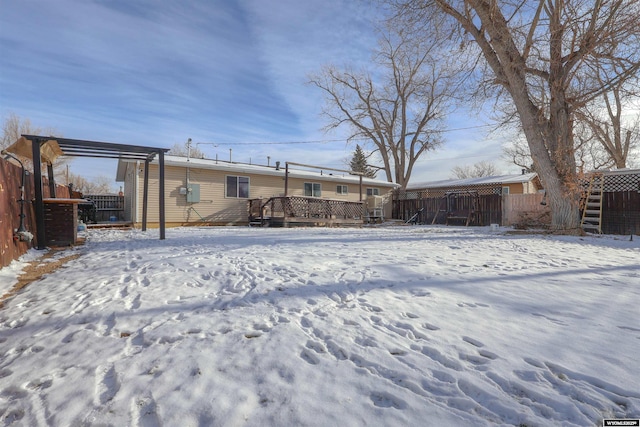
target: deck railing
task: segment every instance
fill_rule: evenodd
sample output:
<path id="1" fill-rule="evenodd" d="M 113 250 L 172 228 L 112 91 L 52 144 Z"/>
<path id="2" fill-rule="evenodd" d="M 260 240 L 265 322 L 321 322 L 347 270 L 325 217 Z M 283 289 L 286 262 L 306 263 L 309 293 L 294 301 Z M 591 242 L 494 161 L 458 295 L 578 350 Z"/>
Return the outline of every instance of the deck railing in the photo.
<path id="1" fill-rule="evenodd" d="M 251 224 L 259 221 L 264 225 L 265 221 L 273 225 L 285 225 L 295 223 L 305 224 L 314 223 L 327 225 L 338 224 L 361 224 L 364 218 L 365 206 L 363 202 L 358 202 L 297 196 L 280 196 L 267 199 L 253 199 L 249 201 L 249 220 Z"/>

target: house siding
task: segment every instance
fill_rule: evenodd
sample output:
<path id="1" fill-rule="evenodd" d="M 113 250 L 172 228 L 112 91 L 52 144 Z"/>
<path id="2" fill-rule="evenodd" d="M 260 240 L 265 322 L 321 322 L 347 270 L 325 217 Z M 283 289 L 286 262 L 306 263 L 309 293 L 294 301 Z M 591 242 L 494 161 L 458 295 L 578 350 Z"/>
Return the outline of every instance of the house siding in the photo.
<path id="1" fill-rule="evenodd" d="M 167 165 L 165 169 L 165 210 L 167 226 L 192 225 L 205 223 L 212 225 L 238 225 L 248 223 L 248 200 L 260 198 L 266 200 L 271 197 L 284 195 L 284 171 L 282 176 L 189 167 L 189 183 L 200 185 L 200 202 L 188 203 L 185 195 L 180 193 L 180 188 L 186 187 L 187 179 L 187 168 L 179 166 Z M 334 176 L 301 178 L 289 176 L 288 185 L 288 196 L 304 196 L 304 182 L 314 182 L 322 184 L 321 197 L 347 201 L 360 201 L 359 187 L 357 183 L 340 182 Z M 135 218 L 130 219 L 135 223 L 142 221 L 142 211 L 144 164 L 137 167 L 131 162 L 126 170 L 125 191 L 130 191 L 132 196 L 127 205 L 133 209 L 128 212 L 136 212 Z M 150 163 L 149 172 L 148 214 L 147 219 L 149 227 L 158 223 L 159 213 L 157 207 L 159 203 L 158 186 L 159 188 L 158 165 Z M 240 176 L 249 178 L 249 198 L 240 198 L 226 197 L 226 176 Z M 366 199 L 366 188 L 377 188 L 382 196 L 392 190 L 383 186 L 377 186 L 367 183 L 362 185 L 362 200 Z M 338 184 L 348 186 L 348 195 L 337 194 L 336 188 Z M 134 193 L 136 174 L 138 179 L 137 192 Z M 140 203 L 135 203 L 136 198 Z"/>
<path id="2" fill-rule="evenodd" d="M 516 194 L 525 194 L 524 188 L 525 184 L 519 183 L 513 183 L 509 184 L 503 184 L 503 187 L 508 187 L 509 189 L 509 194 L 515 195 Z"/>

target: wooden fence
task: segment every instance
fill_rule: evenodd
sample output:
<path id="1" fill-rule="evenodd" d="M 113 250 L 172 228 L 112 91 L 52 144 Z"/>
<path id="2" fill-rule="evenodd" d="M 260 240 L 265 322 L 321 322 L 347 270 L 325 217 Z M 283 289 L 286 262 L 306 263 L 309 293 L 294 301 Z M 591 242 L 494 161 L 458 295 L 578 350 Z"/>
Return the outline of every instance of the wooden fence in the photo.
<path id="1" fill-rule="evenodd" d="M 626 235 L 631 234 L 640 235 L 640 191 L 617 191 L 615 192 L 605 192 L 603 196 L 603 203 L 602 232 L 605 234 L 613 234 Z"/>
<path id="2" fill-rule="evenodd" d="M 550 214 L 550 210 L 547 204 L 543 204 L 544 196 L 542 193 L 537 193 L 533 194 L 511 194 L 503 196 L 502 207 L 502 226 L 511 226 L 536 221 L 540 221 L 541 226 L 543 221 L 541 218 Z"/>
<path id="3" fill-rule="evenodd" d="M 83 221 L 87 223 L 95 223 L 119 221 L 124 221 L 125 216 L 124 201 L 124 196 L 116 195 L 101 195 L 85 194 L 84 198 L 91 201 L 90 210 L 89 214 L 83 217 Z M 84 206 L 83 212 L 87 211 L 87 206 Z"/>
<path id="4" fill-rule="evenodd" d="M 402 198 L 402 193 L 397 193 L 393 200 L 393 218 L 407 221 L 418 214 L 412 221 L 423 224 L 453 224 L 464 225 L 470 211 L 473 218 L 469 225 L 486 226 L 494 223 L 501 224 L 502 220 L 502 196 L 498 194 L 459 194 L 454 197 L 443 196 L 439 197 L 415 198 Z M 459 218 L 464 218 L 464 221 Z"/>
<path id="5" fill-rule="evenodd" d="M 606 234 L 640 234 L 640 172 L 631 171 L 623 173 L 613 173 L 605 176 L 604 192 L 602 202 L 602 232 Z M 482 194 L 490 191 L 497 192 L 497 188 L 480 192 L 476 219 L 469 225 L 486 225 L 497 223 L 505 226 L 544 227 L 550 224 L 550 206 L 542 204 L 543 194 L 506 195 L 492 194 Z M 432 192 L 406 192 L 396 191 L 392 202 L 393 218 L 406 221 L 416 215 L 414 222 L 424 224 L 431 224 L 436 215 L 436 224 L 456 223 L 447 220 L 447 213 L 453 210 L 451 204 L 447 205 L 446 193 L 434 197 Z M 472 205 L 471 196 L 460 195 L 456 198 L 454 208 L 460 211 L 469 210 Z"/>
<path id="6" fill-rule="evenodd" d="M 0 267 L 6 266 L 26 252 L 32 244 L 25 242 L 15 241 L 13 237 L 15 229 L 19 228 L 20 220 L 20 192 L 22 168 L 10 162 L 0 158 Z M 35 211 L 32 201 L 35 197 L 33 175 L 29 174 L 25 179 L 24 225 L 27 230 L 35 235 L 36 224 L 35 217 Z M 75 192 L 71 195 L 67 186 L 56 185 L 56 196 L 60 198 L 81 197 L 80 193 Z M 48 181 L 43 178 L 43 197 L 50 197 Z"/>

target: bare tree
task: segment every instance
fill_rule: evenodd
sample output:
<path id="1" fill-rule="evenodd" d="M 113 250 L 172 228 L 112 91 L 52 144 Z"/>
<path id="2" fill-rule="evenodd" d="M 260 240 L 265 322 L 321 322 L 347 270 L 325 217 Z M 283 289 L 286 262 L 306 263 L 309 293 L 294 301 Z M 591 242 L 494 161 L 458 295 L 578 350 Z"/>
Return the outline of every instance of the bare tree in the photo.
<path id="1" fill-rule="evenodd" d="M 196 145 L 195 148 L 189 138 L 188 141 L 184 143 L 175 143 L 171 148 L 168 153 L 170 155 L 200 159 L 205 157 L 205 155 Z"/>
<path id="2" fill-rule="evenodd" d="M 463 179 L 483 177 L 499 175 L 496 165 L 492 163 L 487 161 L 482 161 L 471 165 L 459 166 L 455 166 L 451 171 L 454 177 L 458 179 Z"/>
<path id="3" fill-rule="evenodd" d="M 452 89 L 445 70 L 434 67 L 437 50 L 434 45 L 412 37 L 403 30 L 382 34 L 374 62 L 379 67 L 371 72 L 358 72 L 348 69 L 340 70 L 334 66 L 326 66 L 319 74 L 311 76 L 310 83 L 321 89 L 327 97 L 323 112 L 329 123 L 324 130 L 330 130 L 346 124 L 351 128 L 350 139 L 368 139 L 375 148 L 372 153 L 376 153 L 382 161 L 387 180 L 399 184 L 404 188 L 409 181 L 416 161 L 422 154 L 437 147 L 441 142 L 437 128 L 448 107 L 449 94 Z"/>
<path id="4" fill-rule="evenodd" d="M 475 67 L 476 72 L 485 76 L 483 81 L 498 88 L 500 96 L 511 104 L 519 125 L 526 138 L 534 165 L 546 189 L 552 214 L 552 228 L 562 230 L 578 229 L 579 222 L 579 195 L 578 176 L 575 159 L 574 126 L 575 111 L 610 90 L 614 86 L 635 76 L 640 66 L 640 8 L 635 0 L 597 0 L 591 3 L 580 0 L 506 0 L 502 1 L 476 0 L 387 0 L 395 7 L 396 19 L 405 24 L 417 24 L 428 29 L 434 18 L 448 17 L 451 24 L 450 38 L 455 42 L 456 55 L 477 55 L 484 67 Z"/>
<path id="5" fill-rule="evenodd" d="M 612 159 L 605 150 L 601 143 L 594 138 L 586 123 L 578 121 L 575 127 L 576 140 L 575 143 L 575 156 L 576 166 L 581 174 L 586 171 L 601 169 L 610 167 L 613 163 Z M 507 160 L 520 167 L 528 172 L 536 172 L 526 139 L 520 135 L 513 138 L 511 143 L 503 147 L 503 157 Z"/>
<path id="6" fill-rule="evenodd" d="M 613 166 L 619 169 L 626 168 L 629 156 L 635 149 L 640 148 L 640 112 L 636 113 L 634 117 L 625 117 L 623 112 L 632 110 L 631 99 L 638 96 L 637 91 L 627 91 L 623 84 L 619 84 L 612 87 L 610 91 L 604 93 L 594 101 L 576 110 L 576 116 L 581 131 L 576 133 L 578 139 L 586 144 L 594 145 L 594 142 L 604 150 L 605 156 L 600 155 L 595 158 L 600 160 L 595 165 L 594 169 Z M 634 81 L 634 87 L 637 87 L 638 82 Z M 598 76 L 604 85 L 602 77 Z"/>
<path id="7" fill-rule="evenodd" d="M 525 139 L 516 136 L 511 143 L 503 147 L 503 158 L 522 168 L 527 172 L 535 172 L 535 168 L 530 153 L 528 145 Z"/>
<path id="8" fill-rule="evenodd" d="M 115 183 L 113 179 L 105 176 L 99 176 L 89 180 L 79 175 L 70 172 L 66 178 L 66 185 L 72 184 L 73 189 L 84 194 L 90 194 L 94 195 L 99 194 L 111 194 L 115 193 Z"/>
<path id="9" fill-rule="evenodd" d="M 29 118 L 22 118 L 14 113 L 9 113 L 4 119 L 2 126 L 2 136 L 0 142 L 0 150 L 4 150 L 18 140 L 22 134 L 41 135 L 52 135 L 57 133 L 53 128 L 42 128 L 33 126 Z M 61 157 L 56 160 L 53 166 L 56 172 L 60 171 L 69 162 L 69 158 Z M 30 158 L 26 158 L 19 156 L 27 169 L 33 170 L 33 164 Z M 43 169 L 47 166 L 43 164 Z"/>

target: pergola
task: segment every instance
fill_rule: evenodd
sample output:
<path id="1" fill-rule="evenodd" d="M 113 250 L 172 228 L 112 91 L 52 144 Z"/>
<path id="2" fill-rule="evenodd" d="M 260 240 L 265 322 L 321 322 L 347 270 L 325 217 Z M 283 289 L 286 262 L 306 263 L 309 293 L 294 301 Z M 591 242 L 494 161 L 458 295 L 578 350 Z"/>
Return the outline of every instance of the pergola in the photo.
<path id="1" fill-rule="evenodd" d="M 165 194 L 164 154 L 170 149 L 132 145 L 112 143 L 34 135 L 21 135 L 27 140 L 31 141 L 31 146 L 34 172 L 36 233 L 38 249 L 45 249 L 45 229 L 44 206 L 42 186 L 42 169 L 41 149 L 44 144 L 56 143 L 64 155 L 72 157 L 82 157 L 124 159 L 144 161 L 145 165 L 144 173 L 142 230 L 146 232 L 147 222 L 149 164 L 157 154 L 159 165 L 159 218 L 160 240 L 165 240 Z M 53 187 L 52 197 L 55 197 L 55 187 L 53 177 L 53 169 L 48 163 L 49 182 Z"/>

